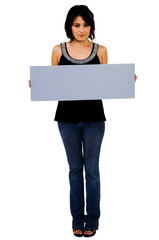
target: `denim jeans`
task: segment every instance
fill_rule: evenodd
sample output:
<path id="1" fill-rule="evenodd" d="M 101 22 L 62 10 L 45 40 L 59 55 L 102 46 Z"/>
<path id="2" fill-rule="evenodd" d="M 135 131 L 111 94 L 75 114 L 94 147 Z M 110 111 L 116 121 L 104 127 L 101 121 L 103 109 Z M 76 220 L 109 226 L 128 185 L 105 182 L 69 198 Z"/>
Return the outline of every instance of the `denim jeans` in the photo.
<path id="1" fill-rule="evenodd" d="M 66 153 L 69 166 L 69 172 L 70 194 L 70 207 L 72 218 L 72 228 L 76 229 L 87 230 L 96 230 L 98 229 L 100 213 L 100 183 L 99 164 L 99 160 L 101 145 L 105 130 L 105 121 L 99 122 L 75 122 L 77 123 L 70 122 L 68 123 L 58 122 L 58 127 L 62 138 Z M 84 187 L 83 166 L 85 170 L 86 190 L 86 209 L 87 215 L 85 215 L 84 209 L 85 205 L 84 198 Z"/>

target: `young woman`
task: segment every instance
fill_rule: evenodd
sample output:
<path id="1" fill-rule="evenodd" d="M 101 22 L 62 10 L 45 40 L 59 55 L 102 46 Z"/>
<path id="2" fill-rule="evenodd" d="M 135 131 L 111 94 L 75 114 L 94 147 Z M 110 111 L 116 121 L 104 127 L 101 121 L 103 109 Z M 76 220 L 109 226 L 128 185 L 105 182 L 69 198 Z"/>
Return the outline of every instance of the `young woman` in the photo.
<path id="1" fill-rule="evenodd" d="M 100 191 L 99 160 L 100 150 L 105 128 L 105 122 L 106 120 L 103 108 L 102 100 L 81 100 L 79 101 L 59 101 L 58 104 L 54 121 L 58 122 L 59 129 L 65 148 L 69 166 L 70 196 L 70 203 L 71 213 L 73 218 L 72 225 L 74 231 L 74 235 L 79 236 L 93 236 L 98 228 L 100 213 Z M 81 5 L 76 5 L 70 9 L 66 17 L 65 28 L 67 37 L 71 40 L 55 46 L 52 53 L 52 65 L 63 65 L 86 64 L 107 64 L 107 51 L 105 47 L 89 41 L 89 37 L 92 41 L 95 36 L 94 32 L 95 28 L 93 13 L 89 10 L 87 6 Z M 87 215 L 84 215 L 84 190 L 83 165 L 85 169 L 86 189 L 86 205 Z"/>
<path id="2" fill-rule="evenodd" d="M 69 166 L 70 198 L 70 208 L 73 220 L 72 219 L 72 224 L 74 235 L 79 237 L 83 236 L 88 237 L 95 235 L 99 225 L 100 209 L 100 185 L 99 160 L 101 145 L 105 130 L 105 122 L 106 120 L 103 107 L 102 100 L 97 100 L 62 101 L 58 101 L 58 104 L 54 120 L 58 122 L 58 126 L 65 149 Z M 67 37 L 71 40 L 64 42 L 54 47 L 52 53 L 52 65 L 98 64 L 107 64 L 108 60 L 107 51 L 106 47 L 97 44 L 92 41 L 95 37 L 94 29 L 95 31 L 94 14 L 84 5 L 76 5 L 70 9 L 67 15 L 65 23 L 65 29 Z M 86 190 L 86 216 L 84 212 L 85 203 L 84 198 L 84 187 L 83 166 L 85 170 Z M 137 77 L 135 76 L 135 82 Z"/>

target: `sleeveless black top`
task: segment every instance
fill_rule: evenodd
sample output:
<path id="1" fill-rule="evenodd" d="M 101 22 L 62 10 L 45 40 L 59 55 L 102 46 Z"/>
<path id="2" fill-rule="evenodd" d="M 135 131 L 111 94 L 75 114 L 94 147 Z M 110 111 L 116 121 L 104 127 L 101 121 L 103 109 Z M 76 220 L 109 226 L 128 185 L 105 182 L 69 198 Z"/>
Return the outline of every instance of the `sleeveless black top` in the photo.
<path id="1" fill-rule="evenodd" d="M 91 122 L 106 121 L 105 115 L 104 112 L 102 100 L 79 100 L 71 101 L 73 100 L 69 101 L 59 101 L 58 104 L 55 116 L 54 121 L 65 122 Z M 97 54 L 98 46 L 100 46 L 96 43 L 93 43 L 93 46 L 92 51 L 89 57 L 85 59 L 79 60 L 81 59 L 75 59 L 70 56 L 67 50 L 66 43 L 66 42 L 59 44 L 61 45 L 62 53 L 59 64 L 60 65 L 89 64 L 100 64 L 99 58 L 98 58 Z"/>

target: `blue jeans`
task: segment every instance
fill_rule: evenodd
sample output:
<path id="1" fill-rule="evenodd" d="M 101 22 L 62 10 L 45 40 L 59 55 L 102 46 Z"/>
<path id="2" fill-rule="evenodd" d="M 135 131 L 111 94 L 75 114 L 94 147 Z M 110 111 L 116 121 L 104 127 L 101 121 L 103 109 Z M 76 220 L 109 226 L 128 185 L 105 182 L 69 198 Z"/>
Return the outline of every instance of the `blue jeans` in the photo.
<path id="1" fill-rule="evenodd" d="M 100 213 L 100 185 L 99 162 L 99 158 L 101 145 L 105 130 L 105 121 L 99 122 L 75 122 L 77 123 L 70 122 L 68 123 L 58 122 L 59 131 L 62 138 L 66 153 L 69 166 L 70 197 L 70 208 L 73 220 L 72 221 L 72 226 L 74 229 L 89 230 L 96 230 L 98 229 Z M 83 169 L 83 165 L 85 169 L 86 191 L 86 207 L 87 215 L 84 214 L 84 209 L 85 205 L 84 200 L 84 186 Z"/>

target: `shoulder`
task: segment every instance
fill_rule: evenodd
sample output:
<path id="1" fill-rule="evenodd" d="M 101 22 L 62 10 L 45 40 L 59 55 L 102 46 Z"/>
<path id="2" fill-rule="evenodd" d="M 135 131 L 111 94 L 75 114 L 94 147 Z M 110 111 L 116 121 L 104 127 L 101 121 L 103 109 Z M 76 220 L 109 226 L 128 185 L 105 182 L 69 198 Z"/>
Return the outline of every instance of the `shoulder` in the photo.
<path id="1" fill-rule="evenodd" d="M 61 49 L 61 45 L 59 43 L 57 46 L 56 44 L 53 48 L 52 54 L 57 55 L 55 56 L 60 56 L 62 53 Z"/>
<path id="2" fill-rule="evenodd" d="M 62 53 L 60 44 L 57 45 L 56 44 L 53 48 L 52 53 L 52 65 L 58 65 L 60 58 L 60 57 Z"/>
<path id="3" fill-rule="evenodd" d="M 108 56 L 107 52 L 107 48 L 106 47 L 102 45 L 98 45 L 98 50 L 97 54 L 100 60 L 100 63 L 103 64 L 107 64 Z"/>
<path id="4" fill-rule="evenodd" d="M 106 47 L 102 45 L 98 45 L 98 49 L 99 53 L 104 54 L 108 53 L 107 52 L 107 48 Z"/>
<path id="5" fill-rule="evenodd" d="M 53 52 L 55 53 L 59 53 L 61 51 L 61 47 L 59 43 L 57 46 L 56 44 L 53 48 Z"/>

